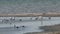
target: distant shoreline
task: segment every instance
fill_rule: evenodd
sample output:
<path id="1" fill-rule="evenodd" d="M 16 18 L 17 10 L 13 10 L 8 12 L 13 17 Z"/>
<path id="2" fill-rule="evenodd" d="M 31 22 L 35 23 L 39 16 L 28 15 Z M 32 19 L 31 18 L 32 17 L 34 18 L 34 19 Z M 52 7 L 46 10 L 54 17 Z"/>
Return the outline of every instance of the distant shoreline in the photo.
<path id="1" fill-rule="evenodd" d="M 20 14 L 0 14 L 0 17 L 40 17 L 38 16 L 47 17 L 60 17 L 60 13 L 24 13 Z"/>

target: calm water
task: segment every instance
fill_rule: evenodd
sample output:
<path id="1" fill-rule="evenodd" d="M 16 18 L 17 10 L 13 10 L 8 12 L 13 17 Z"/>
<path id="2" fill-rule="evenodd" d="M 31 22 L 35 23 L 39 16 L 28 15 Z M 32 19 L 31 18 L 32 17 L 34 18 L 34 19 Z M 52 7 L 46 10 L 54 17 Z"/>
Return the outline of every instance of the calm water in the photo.
<path id="1" fill-rule="evenodd" d="M 48 18 L 49 17 L 43 17 L 43 18 L 42 22 L 40 21 L 42 20 L 35 20 L 35 16 L 32 20 L 30 18 L 32 17 L 18 17 L 20 18 L 16 17 L 16 19 L 12 21 L 11 20 L 8 22 L 4 22 L 6 21 L 2 22 L 0 21 L 0 34 L 21 34 L 29 32 L 39 32 L 44 31 L 38 28 L 41 26 L 47 26 L 51 25 L 60 24 L 60 17 L 52 17 L 50 21 Z M 19 28 L 18 29 L 14 28 L 14 24 L 17 26 L 19 26 Z M 11 18 L 7 18 L 3 17 L 5 18 L 0 18 L 0 20 L 7 19 L 9 19 Z M 22 19 L 22 21 L 19 21 L 19 19 Z M 20 26 L 26 26 L 24 28 Z M 13 24 L 8 24 L 11 23 Z M 43 23 L 44 24 L 40 24 L 42 23 Z M 7 24 L 6 25 L 6 23 L 7 23 Z"/>
<path id="2" fill-rule="evenodd" d="M 37 13 L 41 12 L 39 13 L 44 12 L 50 12 L 48 11 L 53 12 L 60 12 L 60 0 L 0 0 L 0 14 L 4 13 L 2 14 L 6 13 L 4 14 L 11 14 L 9 13 L 13 14 L 14 12 L 14 14 L 19 13 L 34 13 L 32 12 Z"/>

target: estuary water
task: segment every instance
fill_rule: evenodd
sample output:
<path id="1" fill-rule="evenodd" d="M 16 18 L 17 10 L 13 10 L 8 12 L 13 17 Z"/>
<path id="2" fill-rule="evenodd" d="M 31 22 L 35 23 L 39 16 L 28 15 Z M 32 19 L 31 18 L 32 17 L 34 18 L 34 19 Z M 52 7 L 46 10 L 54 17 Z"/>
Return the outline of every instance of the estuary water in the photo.
<path id="1" fill-rule="evenodd" d="M 60 0 L 0 0 L 0 14 L 15 14 L 28 13 L 39 13 L 46 12 L 44 13 L 51 12 L 55 12 L 59 13 L 60 11 Z"/>

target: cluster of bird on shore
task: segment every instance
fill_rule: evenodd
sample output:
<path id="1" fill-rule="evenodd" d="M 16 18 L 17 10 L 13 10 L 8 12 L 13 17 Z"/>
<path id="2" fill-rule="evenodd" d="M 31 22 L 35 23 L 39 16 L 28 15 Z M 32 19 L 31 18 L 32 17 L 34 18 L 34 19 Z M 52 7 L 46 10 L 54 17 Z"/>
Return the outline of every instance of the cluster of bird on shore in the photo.
<path id="1" fill-rule="evenodd" d="M 0 22 L 8 24 L 6 23 L 14 21 L 17 19 L 13 18 L 9 18 L 11 19 L 4 19 L 0 20 Z M 44 18 L 42 17 L 37 17 L 33 20 L 40 20 L 38 19 L 42 20 Z M 23 21 L 22 17 L 21 19 L 17 20 L 20 21 Z M 34 17 L 29 18 L 32 20 L 33 18 Z M 51 19 L 51 17 L 47 18 L 50 19 Z M 10 23 L 10 24 L 11 24 L 12 23 Z"/>
<path id="2" fill-rule="evenodd" d="M 0 23 L 6 23 L 6 24 L 10 22 L 12 22 L 16 20 L 15 18 L 5 19 L 7 18 L 3 19 L 0 19 Z M 19 19 L 19 21 L 22 21 L 22 19 Z M 12 23 L 10 23 L 10 24 L 11 24 Z"/>
<path id="3" fill-rule="evenodd" d="M 1 21 L 2 23 L 6 23 L 6 25 L 9 21 L 15 21 L 17 19 L 13 18 L 15 19 L 11 18 L 9 19 L 2 19 Z M 27 27 L 23 25 L 21 26 L 16 26 L 14 23 L 14 28 L 16 29 L 20 29 L 20 27 L 23 28 Z M 38 18 L 40 17 L 36 17 L 35 20 L 42 19 L 44 18 L 42 17 Z M 23 21 L 23 19 L 19 19 L 19 21 Z M 34 18 L 29 18 L 32 20 Z M 51 19 L 51 17 L 47 18 L 50 19 Z M 11 25 L 12 23 L 12 22 L 9 24 Z"/>

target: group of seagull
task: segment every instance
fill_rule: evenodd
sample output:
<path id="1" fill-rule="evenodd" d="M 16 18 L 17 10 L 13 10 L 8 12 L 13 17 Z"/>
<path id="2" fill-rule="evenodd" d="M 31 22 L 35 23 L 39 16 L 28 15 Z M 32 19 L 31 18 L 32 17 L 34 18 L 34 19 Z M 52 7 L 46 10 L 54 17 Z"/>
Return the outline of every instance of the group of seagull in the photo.
<path id="1" fill-rule="evenodd" d="M 0 19 L 0 23 L 3 22 L 1 23 L 6 23 L 11 22 L 17 20 L 12 18 L 11 18 L 9 19 Z M 22 21 L 22 19 L 19 19 L 19 21 Z"/>
<path id="2" fill-rule="evenodd" d="M 7 22 L 11 21 L 9 22 L 14 21 L 17 19 L 13 18 L 9 18 L 11 19 L 2 19 L 1 22 L 3 23 L 7 23 L 5 22 L 9 23 Z M 35 20 L 42 19 L 44 19 L 42 17 L 38 18 L 40 17 L 36 17 Z M 32 20 L 34 18 L 31 17 L 30 19 Z M 22 19 L 19 19 L 19 21 L 22 21 Z M 51 19 L 51 17 L 48 18 Z"/>

